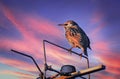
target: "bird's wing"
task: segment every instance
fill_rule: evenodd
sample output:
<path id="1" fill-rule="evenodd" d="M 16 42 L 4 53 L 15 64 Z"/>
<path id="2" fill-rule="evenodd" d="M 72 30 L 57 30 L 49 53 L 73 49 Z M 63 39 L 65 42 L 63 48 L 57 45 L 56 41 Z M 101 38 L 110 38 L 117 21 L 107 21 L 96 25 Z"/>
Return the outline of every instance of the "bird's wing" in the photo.
<path id="1" fill-rule="evenodd" d="M 74 28 L 70 28 L 70 35 L 76 37 L 76 36 L 80 37 L 80 33 L 78 29 Z"/>
<path id="2" fill-rule="evenodd" d="M 79 27 L 78 28 L 78 29 L 81 34 L 82 40 L 81 38 L 81 43 L 83 46 L 83 47 L 87 48 L 87 46 L 90 50 L 91 49 L 90 45 L 90 41 L 88 37 L 84 31 Z"/>
<path id="3" fill-rule="evenodd" d="M 78 26 L 77 27 L 79 32 L 85 35 L 87 34 L 83 31 L 83 29 Z"/>

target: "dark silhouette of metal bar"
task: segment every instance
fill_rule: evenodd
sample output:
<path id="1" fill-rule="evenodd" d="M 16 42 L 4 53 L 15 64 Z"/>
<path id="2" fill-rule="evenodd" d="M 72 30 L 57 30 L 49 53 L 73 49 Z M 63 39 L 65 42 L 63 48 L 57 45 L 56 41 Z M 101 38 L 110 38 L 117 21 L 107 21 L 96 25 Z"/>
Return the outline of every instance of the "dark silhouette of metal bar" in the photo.
<path id="1" fill-rule="evenodd" d="M 89 61 L 88 57 L 86 60 L 87 60 L 87 68 L 90 68 Z M 88 74 L 88 79 L 90 79 L 90 74 Z"/>
<path id="2" fill-rule="evenodd" d="M 62 73 L 54 69 L 50 66 L 49 67 L 46 63 L 45 66 L 46 70 L 54 71 L 55 72 L 59 74 L 60 74 Z"/>
<path id="3" fill-rule="evenodd" d="M 87 78 L 81 76 L 80 78 L 85 79 Z"/>
<path id="4" fill-rule="evenodd" d="M 33 57 L 29 55 L 19 52 L 15 50 L 11 49 L 12 52 L 13 50 L 13 52 L 27 57 L 31 58 L 39 71 L 42 76 L 43 74 L 43 73 L 39 67 L 37 63 Z"/>
<path id="5" fill-rule="evenodd" d="M 53 45 L 63 49 L 67 51 L 69 51 L 69 49 L 63 47 L 58 45 L 46 40 L 43 40 L 43 46 L 44 52 L 45 64 L 47 64 L 46 61 L 47 61 L 46 56 L 45 46 L 45 42 L 46 42 Z M 89 68 L 90 67 L 89 62 L 89 61 L 88 57 L 85 56 L 77 53 L 71 50 L 72 53 L 77 55 L 80 56 L 81 56 L 87 60 L 87 68 Z M 90 79 L 90 73 L 88 76 L 88 79 Z M 44 71 L 45 73 L 46 76 L 46 71 Z M 83 76 L 83 78 L 84 78 L 84 77 Z"/>
<path id="6" fill-rule="evenodd" d="M 47 63 L 46 53 L 45 46 L 45 42 L 43 40 L 43 44 L 44 56 L 44 78 L 42 79 L 45 79 L 46 75 L 46 73 L 47 67 L 46 69 L 47 65 L 46 67 Z"/>
<path id="7" fill-rule="evenodd" d="M 46 42 L 53 45 L 63 49 L 67 51 L 69 51 L 69 49 L 63 47 L 58 45 L 46 40 L 43 40 L 43 42 Z M 79 54 L 71 50 L 71 52 L 77 55 L 81 56 L 81 54 Z M 88 58 L 86 56 L 82 55 L 82 57 L 86 58 L 87 60 Z"/>

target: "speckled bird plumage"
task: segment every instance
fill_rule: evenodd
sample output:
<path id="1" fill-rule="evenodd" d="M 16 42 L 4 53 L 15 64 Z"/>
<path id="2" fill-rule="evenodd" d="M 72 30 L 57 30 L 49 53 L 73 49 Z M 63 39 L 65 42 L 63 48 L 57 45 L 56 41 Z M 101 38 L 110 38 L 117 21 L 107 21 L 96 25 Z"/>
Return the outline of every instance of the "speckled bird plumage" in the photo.
<path id="1" fill-rule="evenodd" d="M 91 49 L 90 45 L 90 41 L 88 37 L 85 32 L 81 29 L 77 23 L 72 20 L 69 20 L 63 24 L 59 24 L 60 26 L 64 26 L 65 30 L 65 35 L 68 41 L 72 46 L 70 49 L 71 50 L 73 48 L 77 47 L 81 49 L 86 56 L 88 56 L 87 49 L 87 48 Z"/>

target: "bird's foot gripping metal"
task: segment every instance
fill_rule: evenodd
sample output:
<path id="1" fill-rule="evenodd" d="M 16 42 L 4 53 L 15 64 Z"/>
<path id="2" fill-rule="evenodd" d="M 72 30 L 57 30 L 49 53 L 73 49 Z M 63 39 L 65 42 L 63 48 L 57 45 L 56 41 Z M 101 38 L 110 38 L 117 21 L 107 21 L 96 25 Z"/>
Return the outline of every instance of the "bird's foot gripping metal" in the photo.
<path id="1" fill-rule="evenodd" d="M 71 55 L 72 54 L 71 49 L 68 49 L 68 51 Z"/>
<path id="2" fill-rule="evenodd" d="M 72 53 L 72 48 L 74 47 L 72 47 L 68 49 L 68 51 L 71 55 Z"/>
<path id="3" fill-rule="evenodd" d="M 78 56 L 80 56 L 80 59 L 82 59 L 82 53 Z"/>

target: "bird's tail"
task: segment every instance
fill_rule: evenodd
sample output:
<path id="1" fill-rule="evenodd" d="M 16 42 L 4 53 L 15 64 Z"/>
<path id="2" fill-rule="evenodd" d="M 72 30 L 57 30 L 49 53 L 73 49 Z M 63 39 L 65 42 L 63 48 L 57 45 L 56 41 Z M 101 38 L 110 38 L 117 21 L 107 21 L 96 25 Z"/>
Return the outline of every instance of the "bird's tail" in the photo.
<path id="1" fill-rule="evenodd" d="M 87 57 L 88 56 L 87 49 L 84 49 L 84 53 Z"/>
<path id="2" fill-rule="evenodd" d="M 87 47 L 91 50 L 92 50 L 91 46 L 90 45 Z"/>

